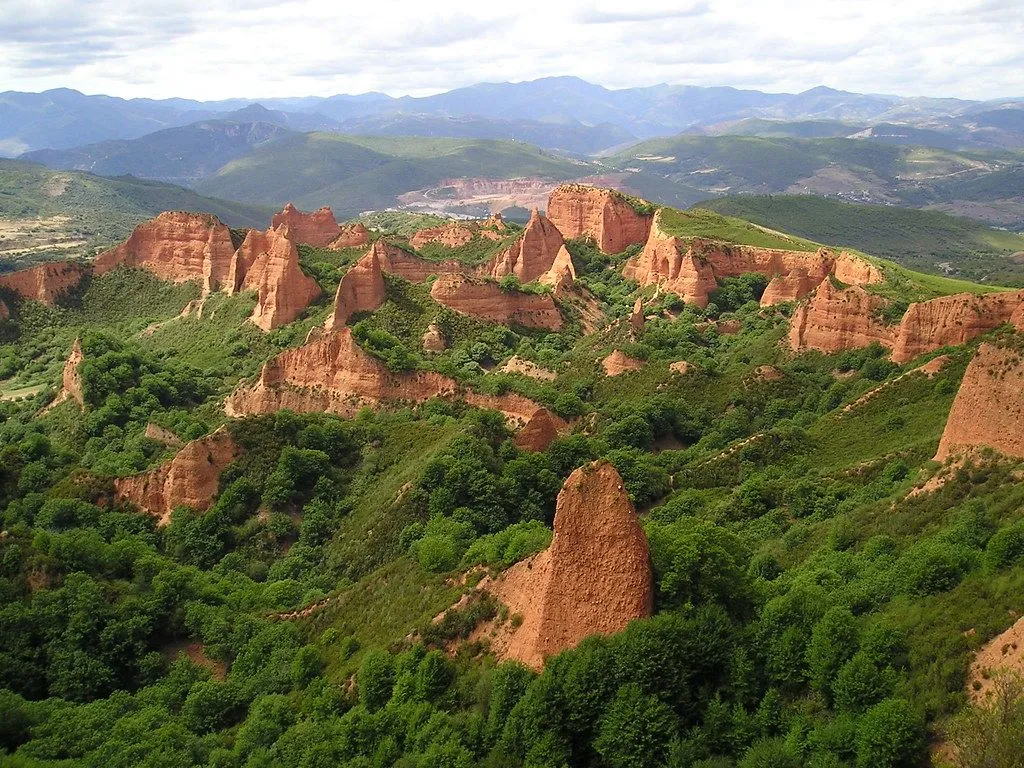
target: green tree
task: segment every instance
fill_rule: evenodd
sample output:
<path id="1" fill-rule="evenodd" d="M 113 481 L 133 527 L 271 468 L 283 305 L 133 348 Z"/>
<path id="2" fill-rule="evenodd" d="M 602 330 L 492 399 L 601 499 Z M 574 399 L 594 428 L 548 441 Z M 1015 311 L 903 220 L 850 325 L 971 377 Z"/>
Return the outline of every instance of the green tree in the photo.
<path id="1" fill-rule="evenodd" d="M 611 768 L 653 768 L 664 764 L 668 755 L 669 745 L 676 735 L 676 722 L 671 710 L 655 697 L 644 694 L 639 685 L 631 683 L 619 688 L 600 722 L 598 734 L 594 742 L 594 748 Z"/>
<path id="2" fill-rule="evenodd" d="M 858 721 L 857 732 L 856 765 L 860 768 L 893 768 L 916 765 L 921 756 L 924 742 L 924 729 L 920 715 L 907 701 L 900 699 L 886 699 L 868 710 Z"/>

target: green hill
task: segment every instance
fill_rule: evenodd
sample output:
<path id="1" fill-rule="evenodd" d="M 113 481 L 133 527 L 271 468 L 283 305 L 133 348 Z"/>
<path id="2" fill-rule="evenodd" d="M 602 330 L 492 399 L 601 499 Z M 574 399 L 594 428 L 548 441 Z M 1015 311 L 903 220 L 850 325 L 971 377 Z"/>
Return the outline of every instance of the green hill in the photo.
<path id="1" fill-rule="evenodd" d="M 899 207 L 855 204 L 813 196 L 767 196 L 744 195 L 712 199 L 699 203 L 700 207 L 748 220 L 764 226 L 772 226 L 813 240 L 852 248 L 894 261 L 912 269 L 938 274 L 952 274 L 972 280 L 1002 285 L 1024 285 L 1024 236 L 1011 232 L 991 228 L 974 220 L 936 212 Z"/>
<path id="2" fill-rule="evenodd" d="M 165 210 L 184 210 L 213 213 L 232 227 L 266 227 L 273 209 L 260 206 L 211 198 L 178 186 L 128 177 L 109 178 L 76 171 L 54 171 L 38 164 L 0 159 L 0 265 L 14 270 L 35 261 L 87 255 L 125 238 L 135 225 Z"/>
<path id="3" fill-rule="evenodd" d="M 323 133 L 312 133 L 286 138 L 260 148 L 231 162 L 195 186 L 200 191 L 215 196 L 277 206 L 290 201 L 301 207 L 331 206 L 339 217 L 348 217 L 367 210 L 396 206 L 398 194 L 435 185 L 445 178 L 472 177 L 502 179 L 533 176 L 559 180 L 581 175 L 582 164 L 552 155 L 530 145 L 518 142 L 489 140 L 400 137 L 357 137 Z"/>

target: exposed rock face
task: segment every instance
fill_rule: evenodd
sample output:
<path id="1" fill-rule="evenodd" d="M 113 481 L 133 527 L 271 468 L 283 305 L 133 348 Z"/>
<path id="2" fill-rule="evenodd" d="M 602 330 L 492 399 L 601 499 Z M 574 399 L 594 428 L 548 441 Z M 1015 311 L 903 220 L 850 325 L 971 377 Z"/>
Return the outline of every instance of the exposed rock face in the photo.
<path id="1" fill-rule="evenodd" d="M 436 324 L 432 323 L 428 327 L 422 338 L 422 347 L 424 351 L 431 352 L 439 352 L 444 351 L 447 347 L 447 343 L 440 329 Z"/>
<path id="2" fill-rule="evenodd" d="M 796 351 L 817 350 L 824 352 L 831 352 L 864 347 L 876 341 L 887 347 L 892 347 L 895 333 L 877 318 L 875 313 L 886 304 L 880 297 L 869 294 L 861 287 L 854 286 L 841 290 L 836 288 L 830 280 L 823 280 L 809 301 L 797 307 L 791 322 L 789 338 L 791 347 Z"/>
<path id="3" fill-rule="evenodd" d="M 562 319 L 551 295 L 504 291 L 494 282 L 475 279 L 464 275 L 444 274 L 437 279 L 431 288 L 431 296 L 439 303 L 461 313 L 489 321 L 532 328 L 544 328 L 558 331 L 562 326 Z"/>
<path id="4" fill-rule="evenodd" d="M 522 616 L 522 623 L 508 636 L 491 645 L 500 658 L 513 658 L 535 669 L 540 669 L 548 657 L 577 646 L 584 638 L 596 634 L 612 634 L 623 630 L 630 621 L 651 615 L 653 602 L 653 581 L 647 541 L 617 470 L 604 461 L 577 468 L 566 481 L 557 499 L 553 542 L 547 550 L 510 568 L 498 580 L 481 585 L 509 607 L 510 613 Z"/>
<path id="5" fill-rule="evenodd" d="M 234 249 L 229 228 L 212 215 L 181 212 L 163 212 L 155 218 L 136 227 L 131 236 L 122 244 L 96 257 L 94 270 L 96 274 L 103 274 L 117 266 L 136 267 L 148 270 L 161 279 L 173 282 L 201 280 L 206 293 L 227 285 Z"/>
<path id="6" fill-rule="evenodd" d="M 685 375 L 695 368 L 690 362 L 684 360 L 671 363 L 669 367 L 670 370 L 681 375 Z"/>
<path id="7" fill-rule="evenodd" d="M 474 230 L 457 222 L 453 222 L 440 226 L 420 230 L 413 234 L 409 242 L 410 246 L 417 250 L 429 243 L 437 243 L 449 248 L 457 248 L 471 242 L 474 236 Z"/>
<path id="8" fill-rule="evenodd" d="M 639 370 L 643 367 L 643 361 L 630 357 L 620 350 L 616 349 L 601 361 L 602 367 L 607 376 L 616 376 L 627 372 Z"/>
<path id="9" fill-rule="evenodd" d="M 27 269 L 0 275 L 0 286 L 9 289 L 23 298 L 37 301 L 53 306 L 61 295 L 79 284 L 85 273 L 85 268 L 74 262 L 49 262 Z M 9 309 L 4 304 L 0 311 L 0 318 L 9 317 Z"/>
<path id="10" fill-rule="evenodd" d="M 642 297 L 638 297 L 635 302 L 629 318 L 629 323 L 631 334 L 636 335 L 642 333 L 645 325 L 645 318 L 643 312 L 643 301 Z"/>
<path id="11" fill-rule="evenodd" d="M 602 189 L 576 184 L 567 184 L 556 187 L 551 193 L 548 201 L 547 216 L 564 237 L 571 239 L 583 236 L 592 238 L 603 253 L 612 254 L 621 252 L 631 245 L 646 242 L 651 225 L 652 216 L 638 213 L 621 194 L 609 189 Z"/>
<path id="12" fill-rule="evenodd" d="M 368 229 L 360 222 L 340 227 L 340 233 L 327 247 L 332 249 L 339 250 L 347 248 L 366 246 L 370 243 L 370 234 Z"/>
<path id="13" fill-rule="evenodd" d="M 144 434 L 146 438 L 163 443 L 168 446 L 177 448 L 183 446 L 183 441 L 175 433 L 152 422 L 148 422 Z"/>
<path id="14" fill-rule="evenodd" d="M 287 226 L 292 238 L 295 242 L 318 247 L 327 247 L 340 236 L 341 230 L 335 219 L 333 212 L 329 207 L 322 207 L 312 213 L 306 213 L 298 210 L 289 202 L 282 211 L 272 217 L 271 228 L 276 229 Z"/>
<path id="15" fill-rule="evenodd" d="M 441 262 L 429 261 L 391 244 L 383 240 L 376 240 L 371 247 L 376 252 L 380 267 L 383 272 L 396 275 L 412 282 L 423 282 L 432 275 L 451 274 L 461 273 L 463 268 L 456 260 L 446 260 Z"/>
<path id="16" fill-rule="evenodd" d="M 8 319 L 10 316 L 10 311 L 5 302 L 0 298 L 0 320 Z"/>
<path id="17" fill-rule="evenodd" d="M 293 321 L 322 292 L 315 280 L 303 273 L 299 266 L 298 253 L 295 243 L 290 239 L 287 226 L 261 233 L 250 232 L 245 242 L 253 238 L 253 250 L 259 251 L 248 269 L 240 286 L 240 290 L 255 290 L 258 294 L 258 302 L 250 319 L 256 326 L 268 331 Z"/>
<path id="18" fill-rule="evenodd" d="M 217 491 L 219 473 L 238 456 L 239 451 L 226 427 L 221 427 L 212 434 L 188 443 L 169 461 L 156 469 L 134 476 L 115 479 L 115 495 L 118 501 L 129 502 L 158 519 L 158 525 L 166 525 L 174 508 L 183 505 L 202 511 L 209 507 Z"/>
<path id="19" fill-rule="evenodd" d="M 328 317 L 325 326 L 328 330 L 345 325 L 350 317 L 357 312 L 376 310 L 385 300 L 385 284 L 378 255 L 378 249 L 372 248 L 344 274 L 340 282 L 335 296 L 333 313 Z"/>
<path id="20" fill-rule="evenodd" d="M 1020 352 L 1014 349 L 986 343 L 980 346 L 976 355 L 968 366 L 951 410 L 935 457 L 936 461 L 943 461 L 953 455 L 977 446 L 987 446 L 1013 457 L 1024 458 L 1024 431 L 1020 428 L 1024 420 L 1024 365 Z"/>
<path id="21" fill-rule="evenodd" d="M 571 288 L 576 278 L 576 274 L 571 255 L 563 244 L 559 249 L 549 270 L 538 279 L 541 284 L 554 286 L 554 295 L 559 296 L 567 290 Z"/>
<path id="22" fill-rule="evenodd" d="M 884 281 L 884 276 L 880 270 L 865 259 L 843 251 L 836 260 L 833 273 L 838 280 L 849 285 L 865 285 L 877 283 Z"/>
<path id="23" fill-rule="evenodd" d="M 503 373 L 516 373 L 533 378 L 546 381 L 552 381 L 557 378 L 557 374 L 553 371 L 541 367 L 529 360 L 517 356 L 512 356 L 499 370 Z"/>
<path id="24" fill-rule="evenodd" d="M 963 344 L 996 327 L 1011 320 L 1014 315 L 1024 304 L 1024 291 L 985 294 L 980 296 L 964 293 L 911 304 L 901 321 L 891 358 L 898 363 L 907 362 L 922 354 L 947 345 Z"/>
<path id="25" fill-rule="evenodd" d="M 654 284 L 679 295 L 684 301 L 706 308 L 710 293 L 717 289 L 719 280 L 752 272 L 763 274 L 772 280 L 762 299 L 762 306 L 804 296 L 832 272 L 837 259 L 826 248 L 813 252 L 778 250 L 723 243 L 696 238 L 685 240 L 668 234 L 661 226 L 661 210 L 655 216 L 644 249 L 626 264 L 623 270 L 624 277 L 637 280 L 642 286 Z"/>
<path id="26" fill-rule="evenodd" d="M 80 409 L 84 410 L 84 397 L 79 367 L 84 358 L 80 340 L 76 338 L 62 371 L 62 385 L 57 397 L 41 412 L 44 413 L 69 400 L 73 400 Z"/>
<path id="27" fill-rule="evenodd" d="M 525 451 L 536 452 L 543 452 L 568 426 L 564 420 L 544 408 L 538 408 L 531 416 L 524 427 L 518 432 L 513 441 L 516 446 Z"/>
<path id="28" fill-rule="evenodd" d="M 539 214 L 538 209 L 533 209 L 530 219 L 521 236 L 515 240 L 509 248 L 497 257 L 489 267 L 489 273 L 492 277 L 499 278 L 513 274 L 525 283 L 532 282 L 541 278 L 550 272 L 564 244 L 562 234 L 548 218 Z"/>
<path id="29" fill-rule="evenodd" d="M 762 296 L 760 302 L 762 307 L 798 300 L 813 291 L 817 284 L 805 268 L 799 267 L 793 269 L 785 275 L 779 275 L 771 279 Z"/>
<path id="30" fill-rule="evenodd" d="M 273 412 L 285 408 L 298 412 L 328 412 L 346 416 L 354 415 L 364 406 L 374 407 L 388 401 L 421 402 L 436 396 L 450 397 L 460 393 L 457 381 L 434 372 L 394 373 L 376 358 L 363 351 L 353 339 L 349 327 L 324 334 L 299 348 L 286 350 L 265 364 L 256 383 L 251 386 L 240 386 L 226 401 L 225 410 L 230 417 Z M 538 407 L 533 401 L 514 395 L 490 396 L 464 392 L 461 397 L 471 405 L 499 410 L 512 419 L 525 422 Z"/>

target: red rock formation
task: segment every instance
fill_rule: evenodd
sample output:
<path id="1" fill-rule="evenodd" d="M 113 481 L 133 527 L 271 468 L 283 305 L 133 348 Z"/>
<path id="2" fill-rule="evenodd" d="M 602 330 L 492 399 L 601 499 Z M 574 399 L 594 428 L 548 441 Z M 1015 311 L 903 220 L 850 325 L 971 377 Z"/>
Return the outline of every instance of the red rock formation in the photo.
<path id="1" fill-rule="evenodd" d="M 0 275 L 0 287 L 7 288 L 25 299 L 35 300 L 53 306 L 62 294 L 78 285 L 86 272 L 80 264 L 73 262 L 49 262 L 27 269 Z M 5 304 L 0 317 L 9 317 L 9 311 Z"/>
<path id="2" fill-rule="evenodd" d="M 247 236 L 259 241 L 259 252 L 245 274 L 240 290 L 255 290 L 258 294 L 258 302 L 250 319 L 256 325 L 266 331 L 291 322 L 322 292 L 314 279 L 304 274 L 299 266 L 296 244 L 290 238 L 287 226 L 269 230 L 258 237 L 252 232 Z"/>
<path id="3" fill-rule="evenodd" d="M 84 356 L 80 341 L 77 337 L 62 369 L 62 386 L 57 396 L 41 413 L 45 413 L 68 400 L 73 400 L 78 406 L 80 410 L 84 410 L 84 396 L 79 368 Z"/>
<path id="4" fill-rule="evenodd" d="M 613 190 L 590 187 L 577 184 L 565 184 L 557 187 L 550 193 L 546 214 L 563 236 L 570 239 L 584 236 L 592 238 L 601 252 L 610 254 L 621 252 L 631 245 L 646 242 L 653 218 L 649 215 L 637 213 L 622 194 Z"/>
<path id="5" fill-rule="evenodd" d="M 393 373 L 379 360 L 365 352 L 355 342 L 348 327 L 322 335 L 301 347 L 284 351 L 264 365 L 257 382 L 251 386 L 240 386 L 226 401 L 225 410 L 230 417 L 272 412 L 285 408 L 298 412 L 328 412 L 350 417 L 366 406 L 374 407 L 390 401 L 421 402 L 431 398 L 460 396 L 471 405 L 499 410 L 510 418 L 525 421 L 538 407 L 536 403 L 514 395 L 490 396 L 467 392 L 460 393 L 458 382 L 434 372 Z"/>
<path id="6" fill-rule="evenodd" d="M 170 447 L 179 448 L 183 446 L 183 441 L 175 433 L 152 422 L 148 422 L 144 433 L 144 437 L 164 444 Z"/>
<path id="7" fill-rule="evenodd" d="M 148 270 L 161 279 L 173 282 L 201 280 L 206 293 L 227 285 L 234 249 L 229 228 L 212 215 L 181 212 L 163 212 L 155 218 L 136 227 L 131 236 L 120 245 L 96 257 L 94 270 L 96 274 L 103 274 L 118 266 L 136 267 Z"/>
<path id="8" fill-rule="evenodd" d="M 843 251 L 836 260 L 833 273 L 836 278 L 843 283 L 850 285 L 865 285 L 883 282 L 884 278 L 881 270 L 863 258 Z"/>
<path id="9" fill-rule="evenodd" d="M 576 469 L 565 482 L 557 500 L 552 544 L 547 550 L 508 569 L 499 579 L 480 584 L 508 606 L 511 614 L 521 616 L 522 621 L 511 633 L 492 642 L 492 650 L 502 659 L 512 658 L 539 670 L 547 658 L 577 645 L 586 637 L 597 634 L 612 634 L 623 630 L 630 621 L 651 615 L 653 604 L 653 581 L 647 540 L 618 473 L 610 463 L 601 461 Z"/>
<path id="10" fill-rule="evenodd" d="M 486 270 L 490 276 L 499 279 L 507 275 L 514 275 L 524 283 L 532 282 L 542 278 L 550 272 L 564 244 L 563 236 L 550 220 L 533 209 L 530 219 L 522 233 L 507 250 L 497 256 Z"/>
<path id="11" fill-rule="evenodd" d="M 798 266 L 785 275 L 779 275 L 771 279 L 760 300 L 760 306 L 765 307 L 797 300 L 811 293 L 817 285 L 806 269 Z"/>
<path id="12" fill-rule="evenodd" d="M 1012 457 L 1024 458 L 1024 431 L 1020 428 L 1024 420 L 1024 364 L 1020 350 L 983 343 L 968 366 L 952 407 L 935 457 L 935 461 L 943 461 L 953 455 L 967 451 L 974 447 L 987 446 Z"/>
<path id="13" fill-rule="evenodd" d="M 538 408 L 530 417 L 526 424 L 516 435 L 513 442 L 516 446 L 525 451 L 534 452 L 542 452 L 569 426 L 561 418 L 544 408 Z"/>
<path id="14" fill-rule="evenodd" d="M 616 349 L 601 361 L 602 367 L 607 377 L 616 376 L 624 373 L 638 370 L 643 367 L 643 361 L 631 357 L 627 355 L 620 350 Z"/>
<path id="15" fill-rule="evenodd" d="M 356 223 L 344 226 L 340 228 L 340 233 L 327 247 L 331 249 L 338 250 L 369 245 L 370 241 L 370 234 L 368 229 L 360 221 Z"/>
<path id="16" fill-rule="evenodd" d="M 217 491 L 219 473 L 237 457 L 239 451 L 226 426 L 222 426 L 212 434 L 186 444 L 171 460 L 157 468 L 138 475 L 115 479 L 115 496 L 118 501 L 134 504 L 147 513 L 157 518 L 159 525 L 166 525 L 174 508 L 183 504 L 201 512 L 209 507 Z"/>
<path id="17" fill-rule="evenodd" d="M 260 256 L 268 252 L 271 247 L 271 237 L 268 231 L 249 229 L 241 245 L 234 253 L 229 264 L 228 276 L 224 288 L 230 296 L 241 290 L 246 276 L 253 265 Z"/>
<path id="18" fill-rule="evenodd" d="M 435 281 L 431 289 L 431 296 L 439 303 L 461 313 L 493 322 L 532 328 L 545 328 L 558 331 L 562 326 L 562 318 L 550 294 L 541 295 L 516 291 L 504 291 L 494 282 L 472 278 L 465 275 L 443 274 Z"/>
<path id="19" fill-rule="evenodd" d="M 449 260 L 438 262 L 427 260 L 383 240 L 376 240 L 371 247 L 376 252 L 380 267 L 383 272 L 396 275 L 412 282 L 423 282 L 433 275 L 450 274 L 457 274 L 462 272 L 463 268 L 457 261 Z"/>
<path id="20" fill-rule="evenodd" d="M 4 320 L 10 318 L 10 311 L 8 307 L 4 301 L 0 298 L 0 320 Z"/>
<path id="21" fill-rule="evenodd" d="M 418 250 L 428 243 L 436 243 L 449 248 L 456 248 L 465 245 L 473 240 L 476 231 L 469 226 L 454 221 L 440 226 L 420 230 L 413 234 L 409 241 L 411 247 Z"/>
<path id="22" fill-rule="evenodd" d="M 570 253 L 563 244 L 559 249 L 549 270 L 538 278 L 541 284 L 553 286 L 555 297 L 560 296 L 572 287 L 576 278 L 575 270 Z"/>
<path id="23" fill-rule="evenodd" d="M 271 229 L 278 229 L 285 226 L 289 231 L 291 237 L 295 242 L 318 247 L 327 247 L 341 235 L 341 229 L 337 223 L 331 208 L 324 206 L 312 213 L 306 213 L 298 210 L 289 202 L 281 212 L 272 216 Z"/>
<path id="24" fill-rule="evenodd" d="M 718 287 L 715 276 L 709 265 L 698 259 L 692 250 L 679 238 L 669 235 L 660 227 L 660 212 L 655 215 L 645 247 L 640 254 L 627 262 L 623 269 L 623 275 L 638 282 L 642 286 L 654 284 L 679 295 L 683 300 L 704 308 L 708 302 L 708 295 Z"/>
<path id="25" fill-rule="evenodd" d="M 789 340 L 791 346 L 795 351 L 818 350 L 824 352 L 831 352 L 864 347 L 876 341 L 887 347 L 892 347 L 895 334 L 875 315 L 886 303 L 883 298 L 867 293 L 862 287 L 854 286 L 841 290 L 836 288 L 827 278 L 818 287 L 809 301 L 798 306 L 791 321 Z"/>
<path id="26" fill-rule="evenodd" d="M 517 356 L 512 356 L 498 371 L 506 373 L 514 373 L 545 381 L 553 381 L 557 378 L 557 374 L 553 371 L 543 368 L 531 361 Z"/>
<path id="27" fill-rule="evenodd" d="M 891 358 L 898 363 L 907 362 L 923 354 L 947 345 L 963 344 L 996 327 L 1010 321 L 1024 304 L 1024 290 L 976 295 L 966 293 L 941 297 L 927 301 L 911 304 L 901 321 Z"/>
<path id="28" fill-rule="evenodd" d="M 345 325 L 354 313 L 376 310 L 385 300 L 385 284 L 378 256 L 378 249 L 372 248 L 344 274 L 340 282 L 335 296 L 333 313 L 327 319 L 325 326 L 328 330 Z"/>
<path id="29" fill-rule="evenodd" d="M 427 352 L 439 352 L 444 351 L 447 347 L 447 343 L 440 329 L 436 324 L 432 323 L 422 337 L 421 341 L 423 350 Z"/>
<path id="30" fill-rule="evenodd" d="M 642 297 L 638 297 L 635 302 L 628 320 L 631 334 L 635 336 L 639 334 L 644 330 L 645 324 L 645 317 L 643 311 L 643 301 Z"/>

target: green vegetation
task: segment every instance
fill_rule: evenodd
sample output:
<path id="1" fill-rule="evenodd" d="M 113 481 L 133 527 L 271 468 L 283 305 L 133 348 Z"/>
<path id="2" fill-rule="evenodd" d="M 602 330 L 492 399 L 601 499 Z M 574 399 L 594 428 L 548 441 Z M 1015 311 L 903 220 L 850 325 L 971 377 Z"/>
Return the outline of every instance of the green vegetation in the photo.
<path id="1" fill-rule="evenodd" d="M 34 262 L 92 254 L 127 237 L 134 226 L 164 210 L 210 211 L 232 226 L 265 227 L 273 210 L 269 208 L 204 197 L 190 190 L 164 183 L 128 177 L 108 178 L 76 171 L 54 171 L 37 164 L 0 159 L 0 221 L 20 231 L 0 239 L 0 250 L 7 252 L 0 260 L 0 270 L 8 271 L 25 267 Z"/>
<path id="2" fill-rule="evenodd" d="M 723 280 L 703 310 L 621 278 L 621 264 L 638 250 L 607 256 L 585 239 L 567 243 L 587 298 L 560 296 L 568 323 L 562 333 L 509 328 L 456 314 L 431 300 L 430 286 L 387 275 L 384 305 L 350 319 L 356 342 L 396 372 L 438 372 L 484 394 L 519 393 L 574 421 L 545 451 L 523 452 L 503 416 L 448 397 L 363 410 L 353 418 L 287 412 L 229 420 L 221 407 L 227 393 L 277 351 L 300 343 L 329 310 L 326 298 L 294 323 L 265 335 L 248 322 L 253 296 L 211 294 L 200 313 L 180 311 L 199 296 L 198 284 L 169 285 L 139 270 L 117 270 L 87 282 L 53 308 L 11 299 L 12 315 L 0 332 L 0 763 L 29 766 L 466 766 L 801 766 L 851 768 L 920 766 L 939 737 L 960 748 L 967 765 L 1013 766 L 1023 698 L 1008 682 L 992 710 L 968 707 L 964 679 L 972 653 L 1024 611 L 1024 492 L 1020 462 L 983 451 L 953 469 L 937 491 L 909 494 L 940 469 L 932 460 L 962 375 L 979 341 L 950 350 L 947 365 L 930 377 L 893 363 L 880 345 L 830 355 L 789 353 L 783 344 L 792 307 L 759 308 L 766 277 L 751 273 Z M 540 673 L 490 655 L 485 623 L 522 621 L 475 585 L 549 546 L 558 492 L 572 470 L 598 458 L 614 464 L 639 512 L 651 551 L 654 615 L 550 657 Z M 144 435 L 150 423 L 190 441 L 226 424 L 241 453 L 221 474 L 208 510 L 177 506 L 166 525 L 115 498 L 114 479 L 162 464 L 175 449 Z M 762 246 L 813 249 L 815 244 L 711 212 L 663 212 L 675 233 Z M 983 286 L 884 265 L 887 282 L 873 288 L 896 302 Z M 69 401 L 43 414 L 73 340 L 81 340 L 84 411 Z M 302 247 L 301 262 L 328 290 L 360 253 Z M 605 377 L 599 362 L 615 348 L 644 362 L 639 371 Z M 553 382 L 496 370 L 514 354 L 554 372 Z M 424 353 L 421 336 L 435 324 L 447 349 Z M 622 321 L 639 295 L 645 298 L 642 330 Z M 600 310 L 609 320 L 585 335 L 583 314 Z M 1004 327 L 989 338 L 1017 339 Z"/>
<path id="3" fill-rule="evenodd" d="M 894 261 L 910 269 L 935 274 L 954 273 L 970 280 L 1003 285 L 1024 286 L 1024 265 L 1008 257 L 1024 253 L 1024 237 L 1015 233 L 991 228 L 970 219 L 952 216 L 935 211 L 923 211 L 893 206 L 858 205 L 814 196 L 766 196 L 744 195 L 704 201 L 699 205 L 730 216 L 737 216 L 764 226 L 773 226 L 823 243 L 852 248 Z"/>

